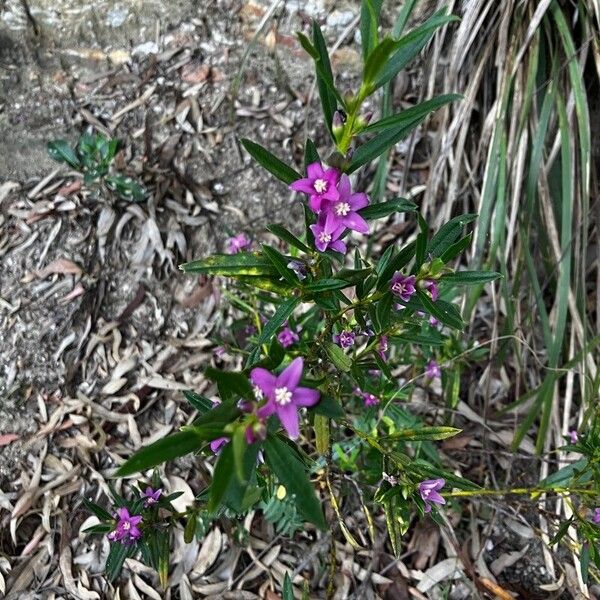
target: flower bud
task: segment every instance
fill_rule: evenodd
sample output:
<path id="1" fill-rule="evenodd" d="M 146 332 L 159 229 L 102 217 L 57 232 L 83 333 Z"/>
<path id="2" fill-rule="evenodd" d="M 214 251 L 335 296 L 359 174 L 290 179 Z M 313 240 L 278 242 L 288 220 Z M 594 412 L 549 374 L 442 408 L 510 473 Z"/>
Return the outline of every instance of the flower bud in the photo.
<path id="1" fill-rule="evenodd" d="M 343 111 L 337 110 L 333 113 L 332 124 L 332 132 L 336 140 L 341 139 L 344 131 L 345 115 Z"/>

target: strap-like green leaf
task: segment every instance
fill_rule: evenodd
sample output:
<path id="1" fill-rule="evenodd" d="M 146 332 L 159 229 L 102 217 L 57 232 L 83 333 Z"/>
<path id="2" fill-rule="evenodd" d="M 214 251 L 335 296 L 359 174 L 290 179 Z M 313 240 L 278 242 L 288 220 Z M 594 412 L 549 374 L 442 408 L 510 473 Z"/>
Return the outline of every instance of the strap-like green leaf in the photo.
<path id="1" fill-rule="evenodd" d="M 427 254 L 434 258 L 440 256 L 445 253 L 460 236 L 465 225 L 473 221 L 477 218 L 478 214 L 465 214 L 456 217 L 445 223 L 431 239 L 427 248 Z"/>
<path id="2" fill-rule="evenodd" d="M 500 273 L 489 271 L 462 271 L 451 274 L 444 275 L 440 281 L 447 283 L 470 285 L 480 284 L 490 282 L 502 277 Z"/>
<path id="3" fill-rule="evenodd" d="M 281 276 L 292 286 L 298 284 L 298 279 L 294 272 L 289 269 L 286 265 L 291 261 L 275 249 L 263 243 L 262 248 L 265 255 L 271 262 Z"/>
<path id="4" fill-rule="evenodd" d="M 309 479 L 305 468 L 289 445 L 280 439 L 277 435 L 270 433 L 264 443 L 264 453 L 267 464 L 292 497 L 299 512 L 303 517 L 314 524 L 319 528 L 325 530 L 327 526 L 321 507 L 320 501 L 315 494 L 315 490 Z"/>
<path id="5" fill-rule="evenodd" d="M 289 317 L 300 302 L 300 298 L 296 297 L 292 297 L 279 305 L 274 314 L 264 327 L 258 339 L 258 344 L 260 345 L 268 342 L 271 338 Z"/>
<path id="6" fill-rule="evenodd" d="M 266 149 L 261 145 L 244 138 L 240 140 L 246 150 L 259 164 L 276 177 L 288 185 L 302 177 L 297 171 L 283 162 Z"/>
<path id="7" fill-rule="evenodd" d="M 217 254 L 198 260 L 186 263 L 179 266 L 180 270 L 186 273 L 201 273 L 215 275 L 221 275 L 233 277 L 240 276 L 268 276 L 279 275 L 277 270 L 268 258 L 254 253 L 244 252 L 231 255 L 225 254 Z"/>
<path id="8" fill-rule="evenodd" d="M 78 157 L 74 150 L 65 140 L 59 139 L 47 143 L 48 152 L 51 157 L 58 162 L 64 162 L 75 168 L 82 168 Z"/>
<path id="9" fill-rule="evenodd" d="M 417 205 L 411 201 L 403 198 L 399 198 L 373 204 L 372 204 L 358 211 L 358 213 L 366 220 L 374 220 L 387 217 L 391 214 L 399 212 L 411 212 L 417 210 Z"/>

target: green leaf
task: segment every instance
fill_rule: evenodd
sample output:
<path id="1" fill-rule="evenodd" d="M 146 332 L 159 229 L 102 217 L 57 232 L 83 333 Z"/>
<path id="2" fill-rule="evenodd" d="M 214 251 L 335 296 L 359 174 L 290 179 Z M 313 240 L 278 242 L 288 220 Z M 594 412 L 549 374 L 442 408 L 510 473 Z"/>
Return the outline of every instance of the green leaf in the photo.
<path id="1" fill-rule="evenodd" d="M 377 303 L 375 309 L 375 318 L 373 323 L 376 333 L 382 333 L 388 328 L 391 320 L 392 309 L 392 305 L 394 301 L 394 298 L 391 292 L 386 292 L 383 296 Z"/>
<path id="2" fill-rule="evenodd" d="M 373 90 L 383 85 L 389 81 L 417 55 L 433 35 L 438 28 L 450 22 L 458 20 L 457 16 L 445 15 L 445 8 L 435 14 L 424 23 L 395 42 L 393 53 L 385 65 L 374 84 Z"/>
<path id="3" fill-rule="evenodd" d="M 452 244 L 459 238 L 465 225 L 473 221 L 477 218 L 478 214 L 465 214 L 456 217 L 444 224 L 432 238 L 429 243 L 426 252 L 434 258 L 442 255 L 451 248 Z"/>
<path id="4" fill-rule="evenodd" d="M 313 141 L 309 138 L 307 138 L 305 143 L 304 160 L 305 171 L 309 165 L 316 162 L 321 162 L 316 146 Z"/>
<path id="5" fill-rule="evenodd" d="M 292 287 L 298 283 L 298 279 L 294 272 L 289 269 L 286 265 L 291 261 L 275 249 L 265 244 L 262 244 L 263 252 L 272 263 L 279 273 Z"/>
<path id="6" fill-rule="evenodd" d="M 187 544 L 191 543 L 194 539 L 197 526 L 197 512 L 193 511 L 189 516 L 186 524 L 184 530 L 184 542 Z"/>
<path id="7" fill-rule="evenodd" d="M 216 254 L 205 258 L 180 265 L 179 269 L 186 273 L 199 273 L 234 277 L 246 275 L 247 276 L 278 276 L 279 274 L 277 270 L 268 258 L 255 253 L 241 252 L 233 255 L 223 254 Z"/>
<path id="8" fill-rule="evenodd" d="M 360 26 L 363 61 L 366 59 L 378 42 L 378 27 L 381 8 L 383 0 L 362 0 L 361 5 L 361 11 Z"/>
<path id="9" fill-rule="evenodd" d="M 435 317 L 441 322 L 453 328 L 461 330 L 464 328 L 464 323 L 456 307 L 449 303 L 439 299 L 437 301 L 433 302 L 427 294 L 422 290 L 417 290 L 418 297 L 422 304 L 425 311 Z"/>
<path id="10" fill-rule="evenodd" d="M 322 394 L 318 403 L 307 410 L 310 412 L 328 417 L 334 419 L 339 419 L 345 417 L 346 414 L 340 403 L 331 396 Z"/>
<path id="11" fill-rule="evenodd" d="M 200 449 L 207 440 L 193 431 L 182 431 L 163 438 L 147 446 L 143 447 L 130 458 L 117 470 L 116 475 L 122 477 L 151 468 L 157 465 L 190 453 Z"/>
<path id="12" fill-rule="evenodd" d="M 205 371 L 205 374 L 208 378 L 217 383 L 219 393 L 223 402 L 234 399 L 238 397 L 254 400 L 254 394 L 250 383 L 246 375 L 242 373 L 219 370 L 209 366 Z M 212 410 L 222 409 L 223 403 Z"/>
<path id="13" fill-rule="evenodd" d="M 268 171 L 280 180 L 288 185 L 302 177 L 295 169 L 291 168 L 260 145 L 242 137 L 241 143 L 249 154 L 262 166 Z"/>
<path id="14" fill-rule="evenodd" d="M 237 427 L 231 439 L 231 445 L 233 449 L 234 464 L 235 468 L 235 473 L 240 484 L 247 484 L 244 478 L 244 456 L 248 445 L 245 438 L 245 427 Z"/>
<path id="15" fill-rule="evenodd" d="M 279 305 L 274 314 L 264 327 L 257 341 L 258 346 L 267 342 L 271 339 L 271 338 L 289 317 L 300 302 L 300 298 L 296 297 L 292 297 Z"/>
<path id="16" fill-rule="evenodd" d="M 322 279 L 314 283 L 309 284 L 303 287 L 303 291 L 310 293 L 315 293 L 332 290 L 342 289 L 350 285 L 348 281 L 337 279 Z"/>
<path id="17" fill-rule="evenodd" d="M 314 48 L 318 56 L 315 60 L 317 85 L 321 102 L 326 125 L 333 139 L 332 127 L 333 115 L 336 109 L 338 103 L 345 108 L 345 103 L 336 88 L 334 83 L 333 76 L 325 39 L 317 22 L 313 19 L 313 24 L 312 31 Z"/>
<path id="18" fill-rule="evenodd" d="M 78 157 L 74 150 L 65 140 L 59 139 L 47 143 L 48 152 L 51 158 L 58 162 L 64 162 L 77 169 L 82 168 Z"/>
<path id="19" fill-rule="evenodd" d="M 143 187 L 136 181 L 129 177 L 118 175 L 116 176 L 107 176 L 104 180 L 108 188 L 115 192 L 122 198 L 126 200 L 141 201 L 146 198 L 147 193 Z"/>
<path id="20" fill-rule="evenodd" d="M 399 512 L 399 500 L 397 494 L 390 494 L 382 501 L 386 520 L 386 524 L 390 541 L 394 555 L 398 558 L 400 555 L 400 550 L 402 535 L 402 529 L 398 520 Z"/>
<path id="21" fill-rule="evenodd" d="M 373 204 L 358 211 L 358 214 L 368 221 L 384 218 L 394 213 L 401 212 L 411 212 L 417 210 L 417 205 L 411 201 L 403 198 L 398 198 L 387 201 Z"/>
<path id="22" fill-rule="evenodd" d="M 352 361 L 350 357 L 344 353 L 343 349 L 337 345 L 332 342 L 325 342 L 325 349 L 327 354 L 337 369 L 346 372 L 350 371 L 352 365 Z"/>
<path id="23" fill-rule="evenodd" d="M 300 43 L 303 48 L 315 61 L 319 59 L 319 53 L 313 45 L 311 41 L 301 32 L 297 32 L 297 36 Z"/>
<path id="24" fill-rule="evenodd" d="M 459 255 L 471 244 L 473 233 L 471 232 L 466 236 L 462 238 L 458 241 L 449 246 L 440 256 L 440 258 L 444 264 L 448 263 Z"/>
<path id="25" fill-rule="evenodd" d="M 326 530 L 327 526 L 320 502 L 310 481 L 304 466 L 290 446 L 274 434 L 269 433 L 264 443 L 264 453 L 267 464 L 279 480 L 286 488 L 289 494 L 294 496 L 294 501 L 300 513 L 303 517 L 317 526 L 320 530 Z"/>
<path id="26" fill-rule="evenodd" d="M 386 36 L 374 47 L 367 57 L 364 63 L 363 76 L 363 83 L 368 91 L 369 96 L 376 88 L 375 80 L 378 75 L 385 65 L 391 54 L 396 50 L 398 42 L 394 40 L 389 36 Z"/>
<path id="27" fill-rule="evenodd" d="M 397 255 L 390 259 L 378 278 L 377 286 L 377 290 L 380 290 L 389 285 L 390 282 L 395 272 L 403 269 L 408 264 L 415 254 L 416 248 L 416 244 L 414 241 L 402 248 Z"/>
<path id="28" fill-rule="evenodd" d="M 85 498 L 82 498 L 82 501 L 86 508 L 102 521 L 113 521 L 114 517 L 107 511 L 103 508 L 97 504 Z"/>
<path id="29" fill-rule="evenodd" d="M 235 465 L 233 444 L 229 443 L 221 448 L 214 470 L 213 476 L 210 488 L 210 494 L 207 506 L 209 512 L 214 513 L 221 505 L 224 497 L 231 481 L 235 474 Z"/>
<path id="30" fill-rule="evenodd" d="M 361 133 L 368 133 L 389 130 L 387 129 L 410 126 L 416 121 L 419 123 L 430 113 L 451 102 L 462 99 L 462 96 L 458 94 L 446 94 L 437 96 L 431 99 L 416 105 L 401 112 L 375 122 L 363 129 Z M 412 204 L 414 209 L 417 205 L 407 200 L 403 201 Z"/>
<path id="31" fill-rule="evenodd" d="M 470 285 L 485 283 L 496 280 L 502 277 L 500 273 L 489 271 L 461 271 L 452 274 L 448 274 L 443 276 L 440 281 L 446 283 Z"/>
<path id="32" fill-rule="evenodd" d="M 290 245 L 304 252 L 308 253 L 312 252 L 310 248 L 303 242 L 292 233 L 284 227 L 278 224 L 271 224 L 266 227 L 269 231 Z"/>
<path id="33" fill-rule="evenodd" d="M 122 569 L 125 559 L 133 555 L 136 550 L 136 545 L 121 544 L 117 542 L 110 544 L 110 548 L 105 567 L 105 575 L 108 580 L 112 582 L 118 577 Z"/>
<path id="34" fill-rule="evenodd" d="M 284 579 L 283 587 L 282 592 L 282 600 L 295 600 L 292 583 L 288 572 L 286 571 Z"/>
<path id="35" fill-rule="evenodd" d="M 98 524 L 86 528 L 86 529 L 82 530 L 82 533 L 99 534 L 103 534 L 110 533 L 113 529 L 113 525 L 107 524 Z"/>
<path id="36" fill-rule="evenodd" d="M 416 429 L 404 429 L 387 436 L 383 436 L 379 439 L 399 441 L 437 441 L 453 437 L 462 432 L 462 430 L 452 427 L 435 427 L 423 427 Z"/>
<path id="37" fill-rule="evenodd" d="M 281 280 L 278 274 L 270 277 L 252 276 L 235 276 L 238 283 L 276 294 L 282 297 L 286 297 L 290 295 L 294 288 L 290 286 L 287 282 Z"/>
<path id="38" fill-rule="evenodd" d="M 190 390 L 185 390 L 183 393 L 187 401 L 198 411 L 200 415 L 204 415 L 212 409 L 214 408 L 214 403 L 209 399 Z"/>
<path id="39" fill-rule="evenodd" d="M 377 131 L 377 135 L 356 149 L 345 173 L 351 173 L 366 164 L 383 154 L 386 150 L 409 135 L 427 116 L 431 112 L 455 98 L 454 94 L 438 97 L 411 108 L 414 116 L 410 120 L 406 120 L 403 115 L 408 111 L 389 117 L 366 128 L 362 133 L 367 133 L 371 131 Z"/>
<path id="40" fill-rule="evenodd" d="M 372 273 L 373 269 L 369 266 L 368 268 L 356 269 L 341 268 L 336 274 L 336 279 L 341 280 L 354 285 L 361 283 Z"/>

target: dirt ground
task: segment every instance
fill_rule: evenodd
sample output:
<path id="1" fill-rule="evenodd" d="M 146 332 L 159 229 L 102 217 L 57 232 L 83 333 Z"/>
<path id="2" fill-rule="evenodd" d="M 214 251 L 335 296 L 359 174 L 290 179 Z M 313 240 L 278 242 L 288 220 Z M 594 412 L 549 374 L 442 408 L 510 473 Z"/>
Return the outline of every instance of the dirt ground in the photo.
<path id="1" fill-rule="evenodd" d="M 357 77 L 359 58 L 356 44 L 357 2 L 320 0 L 276 2 L 228 0 L 126 1 L 29 0 L 31 19 L 20 0 L 0 4 L 0 361 L 0 592 L 11 598 L 157 598 L 155 575 L 133 560 L 118 592 L 100 576 L 108 544 L 80 533 L 91 522 L 80 501 L 83 495 L 105 503 L 107 469 L 123 461 L 135 449 L 182 425 L 189 417 L 180 390 L 207 388 L 200 369 L 212 359 L 213 335 L 227 318 L 220 299 L 222 291 L 212 281 L 181 276 L 176 265 L 224 247 L 225 238 L 242 230 L 254 236 L 274 219 L 293 226 L 299 215 L 289 208 L 289 192 L 252 164 L 238 142 L 241 137 L 253 138 L 281 156 L 300 157 L 306 132 L 324 144 L 310 65 L 295 40 L 294 32 L 319 17 L 330 45 L 336 44 L 334 67 L 349 84 Z M 167 598 L 276 598 L 274 584 L 291 568 L 300 582 L 302 565 L 311 565 L 314 597 L 321 597 L 320 547 L 301 535 L 287 545 L 254 515 L 244 526 L 253 533 L 246 547 L 233 544 L 231 533 L 216 527 L 205 541 L 184 545 L 181 534 L 176 544 Z M 366 551 L 355 554 L 341 542 L 340 598 L 408 598 L 412 586 L 435 599 L 452 588 L 452 598 L 474 597 L 452 540 L 422 525 L 408 546 L 409 559 L 396 565 Z M 479 568 L 501 558 L 496 570 L 525 598 L 558 598 L 563 588 L 531 595 L 532 583 L 553 584 L 531 524 L 515 509 L 504 522 L 490 525 L 473 513 L 470 541 Z M 58 137 L 74 142 L 81 132 L 91 129 L 125 140 L 117 161 L 119 170 L 143 181 L 152 194 L 139 205 L 92 195 L 67 168 L 50 160 L 45 143 Z M 190 501 L 197 491 L 191 459 L 167 470 L 165 485 L 185 492 L 182 502 Z M 418 70 L 396 84 L 396 103 L 415 101 Z M 392 170 L 388 189 L 398 189 L 402 174 Z M 409 177 L 414 186 L 423 182 L 419 169 Z M 260 36 L 252 40 L 257 27 L 270 15 Z"/>

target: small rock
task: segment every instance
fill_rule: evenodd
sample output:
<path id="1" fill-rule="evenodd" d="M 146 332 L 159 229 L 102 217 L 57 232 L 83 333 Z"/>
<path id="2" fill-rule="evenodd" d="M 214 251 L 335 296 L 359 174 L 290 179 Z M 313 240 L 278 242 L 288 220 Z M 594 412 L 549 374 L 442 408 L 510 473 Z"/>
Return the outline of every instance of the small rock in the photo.
<path id="1" fill-rule="evenodd" d="M 107 14 L 105 22 L 107 26 L 115 28 L 121 26 L 126 20 L 129 15 L 128 9 L 123 6 L 117 5 L 110 10 Z"/>
<path id="2" fill-rule="evenodd" d="M 135 47 L 132 52 L 132 56 L 146 56 L 152 54 L 157 54 L 159 51 L 158 45 L 154 42 L 145 42 Z"/>

